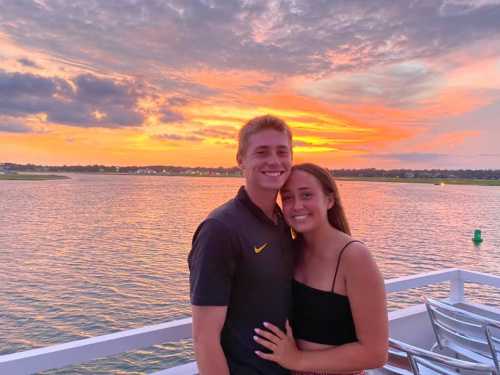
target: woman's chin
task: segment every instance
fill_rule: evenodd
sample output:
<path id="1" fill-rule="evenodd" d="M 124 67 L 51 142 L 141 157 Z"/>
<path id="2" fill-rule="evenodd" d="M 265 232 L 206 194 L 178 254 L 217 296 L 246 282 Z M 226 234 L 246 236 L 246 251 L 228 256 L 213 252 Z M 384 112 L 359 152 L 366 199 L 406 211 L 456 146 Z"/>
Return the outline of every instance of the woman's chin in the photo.
<path id="1" fill-rule="evenodd" d="M 312 230 L 313 229 L 310 225 L 304 224 L 295 224 L 291 226 L 293 228 L 295 232 L 302 234 L 306 233 Z"/>

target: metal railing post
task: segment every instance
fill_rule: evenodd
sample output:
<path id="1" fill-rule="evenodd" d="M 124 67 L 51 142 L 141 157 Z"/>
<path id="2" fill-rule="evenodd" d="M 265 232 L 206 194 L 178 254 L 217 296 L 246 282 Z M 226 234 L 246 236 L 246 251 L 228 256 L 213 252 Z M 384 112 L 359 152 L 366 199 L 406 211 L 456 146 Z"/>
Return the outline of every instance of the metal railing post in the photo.
<path id="1" fill-rule="evenodd" d="M 462 276 L 462 274 L 460 270 L 456 270 L 453 278 L 450 279 L 450 291 L 449 296 L 448 298 L 449 302 L 454 304 L 456 303 L 463 302 L 464 300 L 464 282 Z"/>

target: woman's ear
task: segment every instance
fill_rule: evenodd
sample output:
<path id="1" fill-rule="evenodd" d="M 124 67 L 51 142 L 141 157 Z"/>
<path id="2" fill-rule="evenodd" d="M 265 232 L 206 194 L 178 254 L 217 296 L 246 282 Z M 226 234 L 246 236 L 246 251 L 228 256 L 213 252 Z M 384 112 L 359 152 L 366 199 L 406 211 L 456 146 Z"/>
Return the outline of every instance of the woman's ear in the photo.
<path id="1" fill-rule="evenodd" d="M 334 195 L 332 193 L 327 195 L 327 205 L 328 209 L 330 209 L 334 206 L 335 202 Z"/>

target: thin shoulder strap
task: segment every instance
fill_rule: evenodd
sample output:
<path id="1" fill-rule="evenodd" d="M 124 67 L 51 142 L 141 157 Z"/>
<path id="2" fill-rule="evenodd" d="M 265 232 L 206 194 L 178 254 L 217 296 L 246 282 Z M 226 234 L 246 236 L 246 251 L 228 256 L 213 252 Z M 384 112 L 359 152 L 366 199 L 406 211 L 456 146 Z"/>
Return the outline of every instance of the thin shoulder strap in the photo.
<path id="1" fill-rule="evenodd" d="M 350 241 L 341 249 L 338 257 L 337 264 L 333 280 L 331 291 L 333 292 L 337 275 L 341 260 L 342 255 L 345 249 L 351 244 L 357 242 L 362 243 L 361 241 L 357 240 L 353 240 L 351 241 Z"/>

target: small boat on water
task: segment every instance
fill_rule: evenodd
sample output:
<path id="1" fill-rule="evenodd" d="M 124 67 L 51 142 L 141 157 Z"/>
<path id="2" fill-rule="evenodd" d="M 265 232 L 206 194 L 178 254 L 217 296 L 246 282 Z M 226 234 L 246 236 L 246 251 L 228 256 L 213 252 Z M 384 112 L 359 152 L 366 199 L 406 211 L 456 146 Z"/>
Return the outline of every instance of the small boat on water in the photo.
<path id="1" fill-rule="evenodd" d="M 51 369 L 57 369 L 154 345 L 191 338 L 191 318 L 185 318 L 159 324 L 61 344 L 0 356 L 0 374 L 16 375 L 31 374 Z M 500 289 L 500 277 L 488 274 L 457 269 L 444 269 L 444 270 L 386 280 L 385 284 L 387 294 L 405 291 L 430 285 L 449 283 L 449 293 L 445 301 L 449 304 L 473 312 L 484 314 L 493 319 L 500 319 L 500 306 L 495 307 L 471 302 L 466 299 L 464 294 L 464 284 L 471 283 L 488 286 Z M 389 312 L 389 321 L 390 337 L 397 340 L 419 348 L 430 349 L 435 342 L 435 335 L 424 303 Z M 154 375 L 193 375 L 198 373 L 196 363 L 192 362 L 152 373 Z M 392 373 L 386 369 L 369 370 L 374 375 Z"/>

